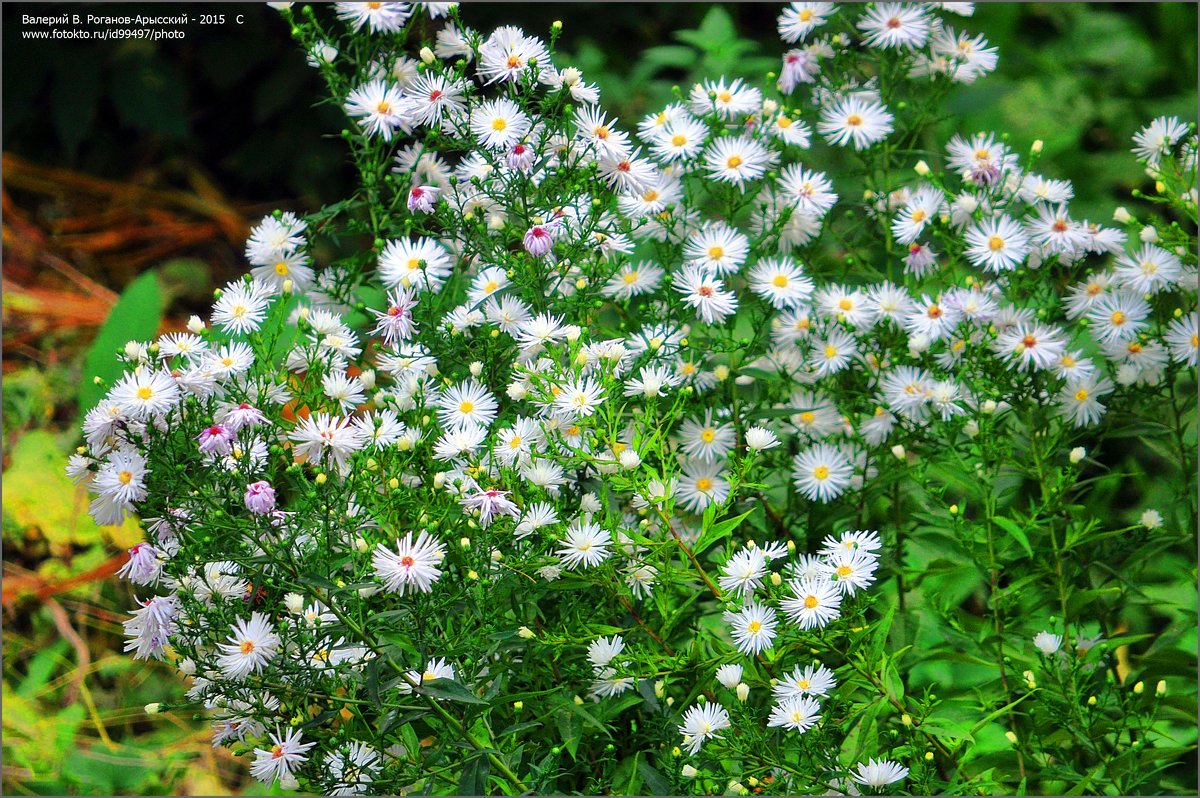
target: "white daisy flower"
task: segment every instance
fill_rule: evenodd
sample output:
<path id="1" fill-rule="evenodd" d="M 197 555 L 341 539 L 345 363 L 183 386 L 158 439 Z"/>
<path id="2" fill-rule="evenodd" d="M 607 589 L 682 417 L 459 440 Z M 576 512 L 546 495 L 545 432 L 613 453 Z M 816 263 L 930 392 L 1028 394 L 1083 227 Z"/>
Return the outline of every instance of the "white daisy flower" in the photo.
<path id="1" fill-rule="evenodd" d="M 529 119 L 514 102 L 506 98 L 499 98 L 483 102 L 475 108 L 470 117 L 471 130 L 476 139 L 487 148 L 496 151 L 507 150 L 523 139 L 530 130 L 531 126 Z"/>
<path id="2" fill-rule="evenodd" d="M 776 612 L 771 608 L 752 601 L 737 613 L 726 616 L 731 625 L 731 632 L 739 652 L 748 656 L 755 656 L 763 651 L 771 648 L 775 636 Z"/>
<path id="3" fill-rule="evenodd" d="M 782 600 L 780 605 L 787 618 L 804 629 L 822 628 L 830 621 L 840 616 L 841 594 L 834 585 L 824 578 L 806 577 L 789 581 L 789 587 L 793 597 Z"/>
<path id="4" fill-rule="evenodd" d="M 688 265 L 674 275 L 674 289 L 682 294 L 685 303 L 696 309 L 697 315 L 704 322 L 710 324 L 718 324 L 737 310 L 736 294 L 726 290 L 722 282 L 707 269 L 701 266 Z"/>
<path id="5" fill-rule="evenodd" d="M 858 783 L 875 788 L 879 788 L 904 779 L 910 771 L 897 763 L 885 760 L 877 760 L 872 758 L 866 763 L 860 763 L 853 775 L 853 780 Z"/>
<path id="6" fill-rule="evenodd" d="M 778 18 L 777 22 L 779 34 L 783 41 L 791 43 L 805 40 L 812 31 L 823 24 L 838 10 L 833 2 L 792 2 Z"/>
<path id="7" fill-rule="evenodd" d="M 930 26 L 930 19 L 919 6 L 899 3 L 879 3 L 868 9 L 856 26 L 865 33 L 865 42 L 868 46 L 884 49 L 898 48 L 912 50 L 924 45 L 929 36 Z"/>
<path id="8" fill-rule="evenodd" d="M 366 136 L 378 136 L 390 142 L 396 131 L 409 132 L 410 102 L 399 87 L 382 79 L 375 79 L 351 91 L 343 105 L 347 115 L 358 120 Z"/>
<path id="9" fill-rule="evenodd" d="M 262 671 L 270 660 L 278 653 L 281 643 L 279 636 L 275 633 L 269 619 L 265 614 L 253 612 L 250 619 L 240 619 L 234 623 L 228 642 L 219 645 L 220 654 L 217 659 L 217 665 L 225 677 L 237 681 L 242 681 L 248 675 Z"/>
<path id="10" fill-rule="evenodd" d="M 768 720 L 768 727 L 778 727 L 803 733 L 813 726 L 821 717 L 819 712 L 820 706 L 816 700 L 807 696 L 793 696 L 781 700 L 779 704 L 773 707 Z"/>
<path id="11" fill-rule="evenodd" d="M 269 749 L 258 749 L 254 750 L 255 760 L 250 766 L 250 774 L 267 785 L 273 784 L 276 780 L 285 781 L 293 777 L 293 768 L 300 766 L 308 759 L 307 753 L 316 743 L 302 743 L 302 734 L 299 729 L 290 728 L 285 732 L 278 731 L 270 736 L 270 741 L 274 745 Z M 385 5 L 366 3 L 342 3 L 341 5 Z M 407 5 L 402 2 L 387 5 Z"/>
<path id="12" fill-rule="evenodd" d="M 1114 281 L 1119 285 L 1124 286 L 1139 294 L 1153 294 L 1176 285 L 1182 276 L 1182 265 L 1180 259 L 1170 252 L 1151 244 L 1145 244 L 1138 252 L 1122 256 L 1117 262 L 1113 272 Z"/>
<path id="13" fill-rule="evenodd" d="M 556 552 L 568 569 L 573 570 L 579 567 L 595 567 L 612 556 L 609 547 L 612 541 L 612 534 L 595 523 L 578 519 L 568 527 L 564 545 Z"/>
<path id="14" fill-rule="evenodd" d="M 675 491 L 677 499 L 684 508 L 699 514 L 712 503 L 722 503 L 729 495 L 729 484 L 719 463 L 707 464 L 698 463 L 688 463 L 679 477 Z"/>
<path id="15" fill-rule="evenodd" d="M 736 137 L 721 137 L 712 142 L 705 152 L 705 164 L 710 177 L 717 182 L 731 183 L 744 191 L 746 183 L 760 178 L 777 159 L 777 155 L 752 138 L 748 134 Z"/>
<path id="16" fill-rule="evenodd" d="M 1006 215 L 1000 214 L 974 224 L 965 234 L 965 240 L 968 245 L 965 254 L 968 260 L 975 266 L 996 274 L 1014 270 L 1024 261 L 1029 251 L 1029 244 L 1027 236 L 1018 223 Z"/>
<path id="17" fill-rule="evenodd" d="M 802 268 L 788 257 L 763 260 L 754 266 L 748 274 L 749 287 L 752 292 L 766 300 L 775 308 L 782 309 L 794 307 L 807 301 L 815 288 L 813 281 L 804 274 Z"/>
<path id="18" fill-rule="evenodd" d="M 836 687 L 836 680 L 833 671 L 822 665 L 814 664 L 803 668 L 796 666 L 791 672 L 784 676 L 772 687 L 772 691 L 776 698 L 782 701 L 792 698 L 803 696 L 823 697 Z"/>
<path id="19" fill-rule="evenodd" d="M 853 145 L 855 149 L 861 151 L 885 139 L 893 130 L 893 116 L 877 99 L 851 95 L 833 101 L 823 107 L 817 129 L 834 146 Z"/>
<path id="20" fill-rule="evenodd" d="M 683 722 L 678 728 L 683 737 L 684 748 L 693 756 L 697 754 L 705 741 L 711 739 L 722 739 L 718 732 L 730 726 L 730 719 L 726 710 L 721 706 L 711 703 L 691 707 L 684 713 Z"/>
<path id="21" fill-rule="evenodd" d="M 849 487 L 853 473 L 853 466 L 849 458 L 838 447 L 828 444 L 822 443 L 814 446 L 797 455 L 794 461 L 793 474 L 796 486 L 800 493 L 809 499 L 826 503 L 838 497 Z"/>
<path id="22" fill-rule="evenodd" d="M 432 238 L 420 237 L 413 239 L 403 239 L 390 241 L 379 256 L 378 273 L 380 280 L 390 289 L 413 287 L 419 289 L 425 288 L 434 289 L 440 287 L 452 271 L 453 263 L 444 245 Z"/>
<path id="23" fill-rule="evenodd" d="M 429 593 L 442 574 L 440 567 L 446 548 L 425 531 L 421 531 L 414 540 L 411 531 L 396 543 L 395 551 L 381 544 L 376 548 L 372 557 L 372 564 L 375 576 L 382 581 L 386 590 L 403 596 L 407 593 Z"/>

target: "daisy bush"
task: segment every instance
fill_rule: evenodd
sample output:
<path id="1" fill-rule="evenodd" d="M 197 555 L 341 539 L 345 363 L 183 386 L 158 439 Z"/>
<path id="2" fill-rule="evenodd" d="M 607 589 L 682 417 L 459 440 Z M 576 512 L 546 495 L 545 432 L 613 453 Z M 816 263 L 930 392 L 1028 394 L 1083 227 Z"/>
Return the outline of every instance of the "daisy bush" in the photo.
<path id="1" fill-rule="evenodd" d="M 217 291 L 210 318 L 121 352 L 127 370 L 87 418 L 71 474 L 91 487 L 95 520 L 110 525 L 136 513 L 147 531 L 120 575 L 137 586 L 126 651 L 171 662 L 185 678 L 176 708 L 201 708 L 213 725 L 213 742 L 245 756 L 258 780 L 315 793 L 804 793 L 1149 790 L 1177 752 L 1161 728 L 1166 689 L 1134 689 L 1120 660 L 1140 567 L 1194 532 L 1194 417 L 1196 352 L 1196 126 L 1160 117 L 1135 136 L 1133 155 L 1152 173 L 1159 218 L 1138 218 L 1122 208 L 1102 223 L 1071 216 L 1072 185 L 996 131 L 962 131 L 944 143 L 928 139 L 953 86 L 987 78 L 999 55 L 970 25 L 971 3 L 794 3 L 779 10 L 779 69 L 756 83 L 714 74 L 642 119 L 615 119 L 587 75 L 554 55 L 563 28 L 475 30 L 454 3 L 339 3 L 323 8 L 274 4 L 347 118 L 342 134 L 359 181 L 354 195 L 308 213 L 276 212 L 256 223 L 245 247 L 247 274 Z M 1084 501 L 1110 439 L 1141 435 L 1178 468 L 1164 473 L 1176 501 L 1133 525 L 1088 514 Z M 973 683 L 919 669 L 926 655 L 973 668 Z"/>

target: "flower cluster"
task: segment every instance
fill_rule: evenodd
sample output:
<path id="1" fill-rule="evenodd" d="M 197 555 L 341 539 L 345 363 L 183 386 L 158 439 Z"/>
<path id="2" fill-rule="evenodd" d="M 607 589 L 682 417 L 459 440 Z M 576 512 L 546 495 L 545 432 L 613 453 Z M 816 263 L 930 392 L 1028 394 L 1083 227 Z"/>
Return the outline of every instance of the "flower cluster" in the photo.
<path id="1" fill-rule="evenodd" d="M 996 50 L 946 21 L 971 4 L 790 4 L 778 18 L 785 51 L 775 84 L 762 88 L 717 75 L 630 126 L 613 119 L 577 67 L 555 67 L 551 42 L 507 26 L 484 36 L 463 25 L 452 3 L 336 3 L 341 34 L 328 31 L 309 7 L 292 24 L 355 129 L 348 134 L 368 199 L 302 217 L 278 212 L 256 225 L 245 248 L 250 274 L 220 290 L 210 320 L 126 350 L 128 370 L 84 421 L 85 444 L 69 468 L 96 493 L 91 512 L 103 524 L 137 512 L 148 530 L 121 575 L 161 593 L 143 600 L 126 627 L 134 657 L 168 659 L 192 680 L 187 698 L 213 711 L 215 742 L 253 751 L 256 778 L 338 794 L 437 787 L 444 776 L 419 739 L 459 739 L 496 778 L 525 789 L 550 771 L 491 751 L 529 727 L 512 707 L 538 695 L 575 736 L 570 718 L 597 722 L 571 695 L 584 691 L 610 715 L 641 706 L 655 737 L 700 758 L 717 741 L 750 765 L 761 740 L 842 723 L 835 671 L 871 603 L 866 592 L 887 562 L 879 533 L 859 530 L 827 537 L 815 555 L 795 553 L 822 535 L 803 515 L 843 497 L 858 498 L 910 448 L 971 440 L 983 427 L 1046 411 L 1066 430 L 1100 424 L 1109 408 L 1197 362 L 1195 253 L 1129 218 L 1113 229 L 1070 215 L 1071 184 L 1044 176 L 1000 137 L 984 133 L 952 138 L 940 169 L 886 161 L 886 144 L 919 131 L 919 120 L 878 77 L 882 70 L 911 94 L 974 81 L 996 67 Z M 1137 137 L 1139 158 L 1195 186 L 1196 134 L 1175 120 L 1157 120 Z M 784 791 L 812 788 L 812 778 L 880 787 L 906 777 L 908 768 L 872 758 L 849 771 L 836 764 L 839 741 L 819 737 L 827 772 L 802 776 L 763 760 Z M 868 182 L 863 203 L 828 164 L 842 158 L 882 167 L 884 182 Z M 418 38 L 416 19 L 437 28 L 413 60 L 404 48 Z M 692 705 L 670 729 L 672 689 Z M 318 239 L 344 251 L 317 270 Z"/>

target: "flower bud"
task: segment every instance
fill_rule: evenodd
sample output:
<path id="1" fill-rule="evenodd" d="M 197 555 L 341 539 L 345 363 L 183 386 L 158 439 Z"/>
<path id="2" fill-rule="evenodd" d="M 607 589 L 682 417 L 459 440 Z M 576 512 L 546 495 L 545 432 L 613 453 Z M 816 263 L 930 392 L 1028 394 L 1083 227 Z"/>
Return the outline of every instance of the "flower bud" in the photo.
<path id="1" fill-rule="evenodd" d="M 684 778 L 694 778 L 698 772 L 696 768 L 689 764 L 682 766 L 681 773 Z"/>
<path id="2" fill-rule="evenodd" d="M 1006 738 L 1008 739 L 1010 743 L 1015 744 L 1017 743 L 1018 739 L 1016 734 L 1010 730 L 1005 733 Z"/>
<path id="3" fill-rule="evenodd" d="M 726 381 L 730 373 L 729 367 L 723 364 L 719 364 L 713 368 L 713 376 L 720 382 Z"/>
<path id="4" fill-rule="evenodd" d="M 398 478 L 394 477 L 388 480 L 388 486 L 393 490 L 398 489 L 400 485 Z M 444 482 L 444 474 L 440 473 L 435 475 L 434 482 L 436 487 L 440 488 L 439 479 Z"/>
<path id="5" fill-rule="evenodd" d="M 1097 698 L 1094 694 L 1087 699 L 1088 706 L 1092 707 L 1096 706 L 1097 702 Z"/>
<path id="6" fill-rule="evenodd" d="M 952 504 L 949 508 L 949 513 L 953 516 L 958 514 L 960 510 L 959 506 L 956 504 Z"/>
<path id="7" fill-rule="evenodd" d="M 780 574 L 776 572 L 772 572 L 770 579 L 772 585 L 777 587 L 782 584 L 782 578 Z"/>
<path id="8" fill-rule="evenodd" d="M 419 56 L 422 62 L 429 66 L 434 63 L 436 59 L 435 55 L 432 49 L 425 45 L 419 52 Z"/>
<path id="9" fill-rule="evenodd" d="M 928 164 L 924 160 L 920 160 L 914 167 L 914 170 L 918 175 L 923 177 L 929 174 L 931 170 Z"/>
<path id="10" fill-rule="evenodd" d="M 1086 456 L 1086 450 L 1082 447 L 1074 447 L 1069 454 L 1069 460 L 1071 464 L 1077 464 L 1083 460 Z"/>
<path id="11" fill-rule="evenodd" d="M 1039 139 L 1033 142 L 1031 149 L 1031 154 L 1038 154 L 1042 152 L 1044 146 L 1044 142 Z"/>
<path id="12" fill-rule="evenodd" d="M 461 548 L 465 549 L 469 549 L 471 546 L 471 538 L 467 537 L 462 537 L 459 542 Z"/>
<path id="13" fill-rule="evenodd" d="M 905 448 L 902 445 L 898 444 L 891 447 L 890 451 L 897 460 L 904 461 L 907 455 Z"/>
<path id="14" fill-rule="evenodd" d="M 328 479 L 325 473 L 322 472 L 317 474 L 314 481 L 315 481 L 317 485 L 325 485 Z"/>
<path id="15" fill-rule="evenodd" d="M 551 24 L 551 30 L 555 32 L 559 32 L 563 29 L 563 24 L 561 20 L 554 20 Z"/>
<path id="16" fill-rule="evenodd" d="M 502 561 L 504 556 L 502 552 L 498 549 L 493 549 L 490 554 L 490 557 L 493 562 L 498 562 Z"/>
<path id="17" fill-rule="evenodd" d="M 1137 695 L 1141 695 L 1144 691 L 1144 682 L 1140 681 L 1134 685 L 1133 692 Z"/>
<path id="18" fill-rule="evenodd" d="M 1167 691 L 1166 683 L 1165 680 L 1160 680 L 1156 685 L 1156 695 L 1161 696 L 1165 696 Z"/>
<path id="19" fill-rule="evenodd" d="M 522 701 L 518 700 L 513 703 L 513 708 L 518 711 L 522 710 L 524 705 Z"/>
<path id="20" fill-rule="evenodd" d="M 294 614 L 302 614 L 304 605 L 304 596 L 298 593 L 292 592 L 284 595 L 284 603 L 287 610 Z"/>
<path id="21" fill-rule="evenodd" d="M 517 635 L 523 639 L 535 639 L 536 634 L 533 630 L 526 626 L 521 626 L 518 630 Z"/>
<path id="22" fill-rule="evenodd" d="M 584 701 L 583 700 L 580 696 L 576 695 L 573 698 L 574 703 L 577 705 L 583 705 Z"/>
<path id="23" fill-rule="evenodd" d="M 981 409 L 986 414 L 994 414 L 998 408 L 998 404 L 994 400 L 988 399 L 983 404 Z"/>
<path id="24" fill-rule="evenodd" d="M 187 322 L 187 329 L 194 334 L 200 334 L 206 328 L 203 322 L 198 315 L 192 315 Z"/>
<path id="25" fill-rule="evenodd" d="M 618 459 L 621 467 L 630 470 L 637 468 L 641 463 L 641 459 L 637 452 L 631 449 L 626 449 L 620 454 Z"/>
<path id="26" fill-rule="evenodd" d="M 925 761 L 933 761 L 934 755 L 932 751 L 927 751 L 924 756 Z"/>
<path id="27" fill-rule="evenodd" d="M 357 551 L 361 553 L 365 553 L 369 550 L 369 546 L 366 540 L 362 536 L 357 536 L 355 540 L 355 547 Z"/>
<path id="28" fill-rule="evenodd" d="M 1119 206 L 1114 211 L 1113 216 L 1113 220 L 1121 224 L 1128 224 L 1133 218 L 1126 208 L 1123 206 Z"/>
<path id="29" fill-rule="evenodd" d="M 911 727 L 913 724 L 913 718 L 908 714 L 906 713 L 902 715 L 901 720 L 903 725 Z"/>
<path id="30" fill-rule="evenodd" d="M 144 708 L 146 714 L 150 715 L 154 715 L 159 713 L 162 705 L 158 702 L 147 704 Z"/>
<path id="31" fill-rule="evenodd" d="M 288 277 L 283 283 L 281 287 L 282 292 L 285 296 L 289 295 L 293 292 L 294 288 L 294 283 L 292 279 Z"/>
<path id="32" fill-rule="evenodd" d="M 476 581 L 479 579 L 479 575 L 474 569 L 470 569 L 467 574 L 467 578 L 472 581 Z"/>
<path id="33" fill-rule="evenodd" d="M 1159 239 L 1157 230 L 1153 225 L 1148 225 L 1143 227 L 1139 234 L 1140 240 L 1144 243 L 1156 243 Z"/>
<path id="34" fill-rule="evenodd" d="M 750 690 L 749 686 L 742 682 L 737 685 L 735 690 L 738 700 L 743 703 L 748 699 Z"/>

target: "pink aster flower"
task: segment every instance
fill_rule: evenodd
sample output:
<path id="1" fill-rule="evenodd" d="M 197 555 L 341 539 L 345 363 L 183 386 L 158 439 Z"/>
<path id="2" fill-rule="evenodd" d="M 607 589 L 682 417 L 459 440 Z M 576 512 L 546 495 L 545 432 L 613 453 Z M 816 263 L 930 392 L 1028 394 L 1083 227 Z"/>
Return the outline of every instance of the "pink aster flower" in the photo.
<path id="1" fill-rule="evenodd" d="M 480 510 L 480 523 L 485 529 L 489 526 L 494 516 L 501 515 L 515 516 L 518 512 L 518 508 L 511 500 L 507 499 L 508 492 L 491 488 L 486 490 L 480 489 L 475 493 L 460 500 L 464 508 L 470 509 L 474 508 Z"/>
<path id="2" fill-rule="evenodd" d="M 549 225 L 536 224 L 529 228 L 524 236 L 523 243 L 526 250 L 535 257 L 540 258 L 549 253 L 553 245 L 553 228 Z"/>
<path id="3" fill-rule="evenodd" d="M 250 512 L 257 514 L 266 514 L 275 509 L 275 491 L 269 482 L 262 480 L 251 484 L 247 486 L 244 498 L 245 505 Z"/>
<path id="4" fill-rule="evenodd" d="M 200 433 L 196 439 L 199 443 L 199 447 L 201 451 L 209 454 L 228 455 L 235 440 L 234 433 L 222 424 L 214 424 Z"/>
<path id="5" fill-rule="evenodd" d="M 428 213 L 432 212 L 437 202 L 440 189 L 433 186 L 414 186 L 410 191 L 407 203 L 408 209 L 413 212 L 419 212 Z"/>

